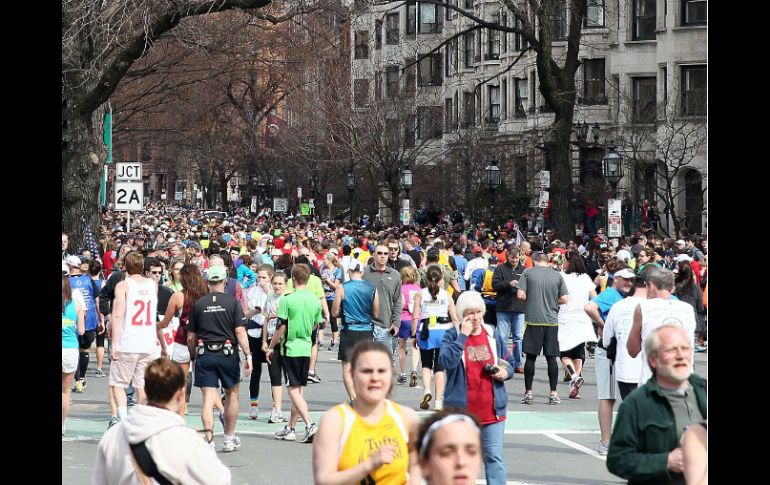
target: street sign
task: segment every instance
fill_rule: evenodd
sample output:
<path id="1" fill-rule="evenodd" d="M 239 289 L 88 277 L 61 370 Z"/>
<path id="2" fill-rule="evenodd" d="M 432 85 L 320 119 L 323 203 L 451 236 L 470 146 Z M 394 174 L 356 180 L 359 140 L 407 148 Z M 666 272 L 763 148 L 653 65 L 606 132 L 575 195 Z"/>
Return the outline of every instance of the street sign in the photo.
<path id="1" fill-rule="evenodd" d="M 255 214 L 257 210 L 257 196 L 253 196 L 252 195 L 251 200 L 250 210 L 252 214 Z"/>
<path id="2" fill-rule="evenodd" d="M 405 199 L 404 198 L 402 207 L 403 209 L 408 211 L 410 208 L 410 203 L 409 199 Z"/>
<path id="3" fill-rule="evenodd" d="M 302 197 L 302 189 L 303 188 L 299 187 L 297 189 L 298 198 L 301 199 Z"/>
<path id="4" fill-rule="evenodd" d="M 128 181 L 116 180 L 115 185 L 115 210 L 120 211 L 131 211 L 142 210 L 143 204 L 143 183 L 140 181 Z"/>
<path id="5" fill-rule="evenodd" d="M 331 193 L 327 193 L 327 204 L 330 205 L 333 203 L 333 194 Z"/>
<path id="6" fill-rule="evenodd" d="M 541 189 L 539 197 L 538 206 L 539 207 L 544 209 L 548 207 L 549 197 L 549 192 Z"/>
<path id="7" fill-rule="evenodd" d="M 409 209 L 403 209 L 402 212 L 401 217 L 403 224 L 407 225 L 410 224 L 410 214 Z"/>
<path id="8" fill-rule="evenodd" d="M 608 237 L 620 237 L 622 232 L 621 211 L 621 200 L 615 199 L 608 199 Z"/>
<path id="9" fill-rule="evenodd" d="M 116 165 L 115 176 L 117 181 L 142 181 L 142 164 L 139 162 L 118 162 Z"/>
<path id="10" fill-rule="evenodd" d="M 315 204 L 314 199 L 309 199 L 309 207 L 314 209 L 315 208 Z"/>
<path id="11" fill-rule="evenodd" d="M 550 171 L 546 171 L 545 170 L 538 172 L 539 186 L 542 188 L 549 188 L 550 186 Z"/>
<path id="12" fill-rule="evenodd" d="M 301 203 L 301 215 L 305 216 L 309 216 L 310 214 L 310 207 L 308 203 Z"/>
<path id="13" fill-rule="evenodd" d="M 273 211 L 276 212 L 287 212 L 288 208 L 288 199 L 284 198 L 274 198 L 273 201 Z"/>

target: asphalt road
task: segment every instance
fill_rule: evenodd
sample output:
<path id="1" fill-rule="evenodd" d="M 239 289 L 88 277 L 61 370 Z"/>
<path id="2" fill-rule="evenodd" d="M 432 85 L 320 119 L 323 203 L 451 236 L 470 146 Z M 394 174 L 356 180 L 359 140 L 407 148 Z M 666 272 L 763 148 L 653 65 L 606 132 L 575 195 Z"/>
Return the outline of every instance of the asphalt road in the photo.
<path id="1" fill-rule="evenodd" d="M 556 406 L 548 406 L 548 385 L 545 358 L 538 358 L 534 385 L 535 405 L 526 406 L 519 403 L 524 387 L 522 374 L 506 383 L 509 395 L 508 418 L 506 424 L 504 451 L 509 484 L 616 484 L 625 482 L 606 471 L 605 458 L 595 454 L 599 439 L 594 360 L 588 359 L 583 374 L 585 378 L 580 400 L 568 400 L 569 385 L 561 382 L 558 387 L 563 402 Z M 284 425 L 266 423 L 270 405 L 269 377 L 264 369 L 260 393 L 263 409 L 258 421 L 249 420 L 248 381 L 240 385 L 240 413 L 236 431 L 242 442 L 241 449 L 231 453 L 218 452 L 219 457 L 231 469 L 234 484 L 270 484 L 304 485 L 312 483 L 311 444 L 274 440 L 272 434 Z M 108 424 L 109 412 L 107 397 L 108 378 L 95 378 L 95 355 L 92 355 L 87 378 L 88 386 L 83 394 L 72 393 L 73 402 L 67 422 L 67 435 L 62 438 L 62 485 L 76 485 L 90 483 L 96 447 Z M 321 384 L 310 384 L 305 393 L 313 418 L 317 421 L 326 410 L 346 399 L 339 363 L 334 352 L 321 350 L 316 373 L 324 380 Z M 391 399 L 417 410 L 422 393 L 420 381 L 417 389 L 397 384 Z M 200 391 L 194 388 L 187 423 L 194 428 L 200 428 Z M 707 378 L 707 353 L 698 353 L 695 360 L 696 373 Z M 222 431 L 220 423 L 215 419 L 217 449 L 221 449 Z M 283 409 L 287 416 L 290 403 L 285 391 Z M 297 430 L 299 438 L 305 431 L 300 423 Z M 477 483 L 486 483 L 482 472 Z M 110 366 L 105 362 L 105 373 Z"/>

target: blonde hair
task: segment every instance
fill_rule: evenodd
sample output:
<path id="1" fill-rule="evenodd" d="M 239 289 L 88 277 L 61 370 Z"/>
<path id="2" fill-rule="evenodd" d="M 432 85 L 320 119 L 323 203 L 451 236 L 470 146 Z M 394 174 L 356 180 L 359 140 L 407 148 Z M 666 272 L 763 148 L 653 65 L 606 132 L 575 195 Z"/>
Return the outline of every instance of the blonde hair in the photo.
<path id="1" fill-rule="evenodd" d="M 412 284 L 417 282 L 419 278 L 416 270 L 410 265 L 402 268 L 400 272 L 402 283 L 407 284 Z"/>

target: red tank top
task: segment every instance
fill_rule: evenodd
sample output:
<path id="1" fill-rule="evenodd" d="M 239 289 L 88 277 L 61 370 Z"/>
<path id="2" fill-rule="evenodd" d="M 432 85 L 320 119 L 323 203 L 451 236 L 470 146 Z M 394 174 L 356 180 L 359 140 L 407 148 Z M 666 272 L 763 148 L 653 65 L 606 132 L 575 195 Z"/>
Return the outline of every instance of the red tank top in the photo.
<path id="1" fill-rule="evenodd" d="M 188 303 L 187 299 L 185 296 L 182 312 L 179 318 L 180 323 L 173 341 L 181 345 L 187 345 L 187 335 L 186 326 L 188 322 L 189 314 L 191 310 L 192 305 Z"/>

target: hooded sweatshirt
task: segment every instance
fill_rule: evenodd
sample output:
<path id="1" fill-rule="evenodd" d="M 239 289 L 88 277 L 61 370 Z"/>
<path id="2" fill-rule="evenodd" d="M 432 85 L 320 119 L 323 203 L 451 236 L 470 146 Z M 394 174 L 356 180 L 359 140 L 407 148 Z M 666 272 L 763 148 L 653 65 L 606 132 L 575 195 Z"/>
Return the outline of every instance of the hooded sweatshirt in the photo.
<path id="1" fill-rule="evenodd" d="M 106 432 L 99 443 L 91 485 L 141 485 L 131 458 L 132 454 L 129 445 L 144 441 L 160 472 L 174 484 L 190 484 L 223 485 L 231 483 L 231 472 L 218 458 L 215 451 L 193 430 L 186 427 L 184 418 L 166 409 L 142 405 L 135 405 L 126 418 Z"/>

